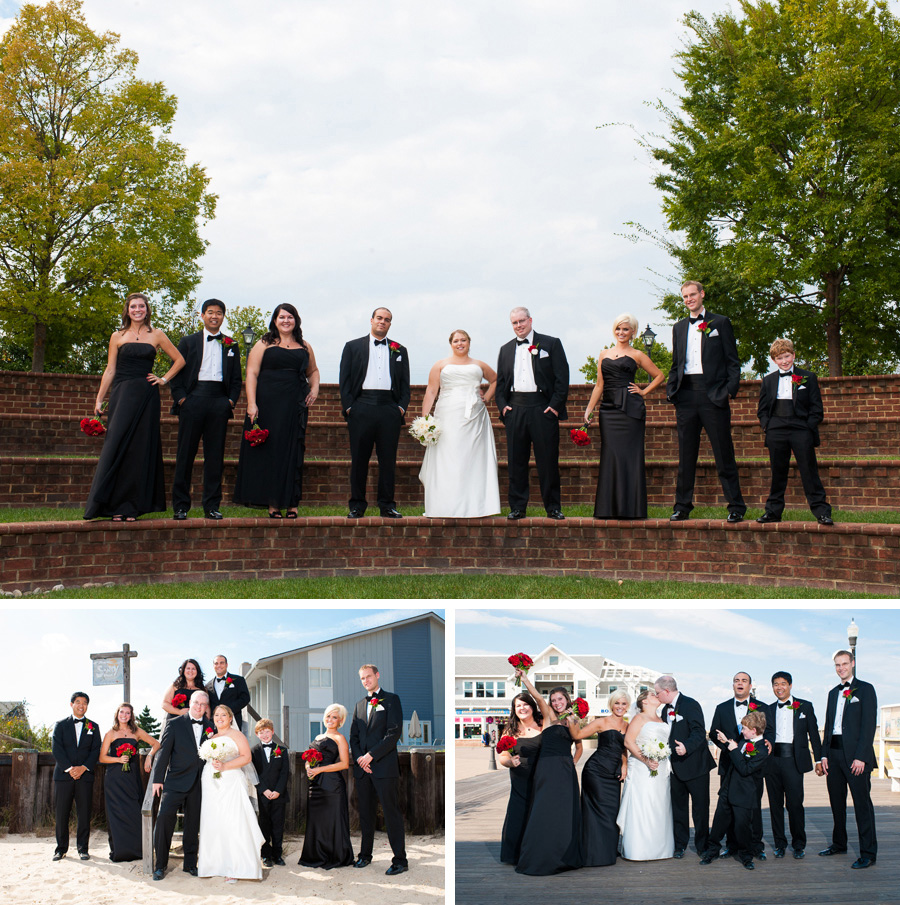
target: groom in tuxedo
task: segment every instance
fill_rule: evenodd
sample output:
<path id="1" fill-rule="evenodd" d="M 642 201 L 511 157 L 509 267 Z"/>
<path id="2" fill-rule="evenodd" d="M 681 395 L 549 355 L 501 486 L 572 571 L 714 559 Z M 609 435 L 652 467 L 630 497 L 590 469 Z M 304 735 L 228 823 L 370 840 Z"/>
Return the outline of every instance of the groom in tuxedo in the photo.
<path id="1" fill-rule="evenodd" d="M 851 652 L 842 649 L 834 655 L 835 670 L 841 682 L 829 692 L 824 725 L 822 767 L 825 773 L 828 793 L 834 821 L 832 844 L 818 854 L 824 856 L 846 853 L 848 843 L 846 827 L 846 801 L 848 785 L 852 797 L 859 838 L 859 857 L 851 866 L 855 869 L 864 869 L 876 863 L 877 847 L 874 809 L 871 798 L 871 774 L 877 767 L 873 743 L 877 724 L 877 699 L 874 686 L 855 677 L 855 660 Z"/>
<path id="2" fill-rule="evenodd" d="M 533 445 L 543 502 L 548 518 L 562 521 L 559 461 L 559 423 L 567 418 L 566 403 L 569 387 L 569 365 L 561 342 L 558 338 L 534 332 L 529 309 L 518 307 L 511 310 L 510 319 L 516 338 L 501 347 L 498 358 L 496 400 L 501 420 L 506 427 L 510 510 L 508 518 L 513 520 L 525 518 L 529 499 L 529 461 Z"/>
<path id="3" fill-rule="evenodd" d="M 355 519 L 364 516 L 367 506 L 366 491 L 369 463 L 374 447 L 379 465 L 378 502 L 381 517 L 400 518 L 395 499 L 395 465 L 400 432 L 411 397 L 408 354 L 405 347 L 386 338 L 392 322 L 392 313 L 386 308 L 376 308 L 372 315 L 369 335 L 346 343 L 341 357 L 339 379 L 342 413 L 348 425 L 351 454 L 351 489 L 348 518 Z"/>
<path id="4" fill-rule="evenodd" d="M 55 726 L 52 741 L 52 752 L 55 759 L 53 778 L 55 796 L 56 846 L 53 860 L 58 861 L 65 857 L 69 843 L 69 821 L 73 800 L 76 806 L 77 822 L 76 846 L 81 860 L 90 860 L 88 855 L 94 774 L 100 754 L 102 733 L 97 724 L 85 717 L 89 701 L 88 694 L 79 691 L 72 695 L 70 701 L 72 715 L 59 721 Z"/>
<path id="5" fill-rule="evenodd" d="M 204 474 L 202 504 L 206 519 L 221 520 L 222 479 L 227 428 L 240 394 L 242 383 L 239 344 L 220 331 L 225 315 L 225 304 L 217 299 L 208 299 L 202 303 L 201 314 L 204 330 L 181 339 L 178 348 L 185 360 L 185 367 L 173 377 L 170 385 L 173 401 L 172 414 L 178 415 L 179 423 L 173 490 L 173 507 L 175 520 L 186 520 L 191 506 L 191 489 L 192 471 L 201 438 L 204 450 Z"/>
<path id="6" fill-rule="evenodd" d="M 169 851 L 179 809 L 184 810 L 183 833 L 184 871 L 197 877 L 201 799 L 201 774 L 203 764 L 199 757 L 199 748 L 205 738 L 215 734 L 215 727 L 204 715 L 210 699 L 206 692 L 198 690 L 191 695 L 189 712 L 168 721 L 154 762 L 150 779 L 154 796 L 161 795 L 154 835 L 155 861 L 153 881 L 163 880 L 168 862 Z"/>
<path id="7" fill-rule="evenodd" d="M 669 520 L 680 521 L 688 519 L 692 510 L 696 468 L 699 453 L 701 430 L 705 429 L 712 448 L 720 481 L 728 506 L 728 523 L 742 522 L 747 508 L 741 493 L 731 432 L 730 398 L 737 396 L 740 380 L 740 364 L 732 325 L 727 317 L 706 311 L 704 306 L 705 292 L 700 282 L 688 281 L 681 286 L 682 297 L 690 315 L 673 326 L 672 364 L 666 387 L 667 399 L 675 405 L 679 453 L 679 461 L 674 511 Z"/>
<path id="8" fill-rule="evenodd" d="M 214 666 L 215 676 L 205 687 L 209 696 L 210 710 L 211 714 L 219 704 L 227 705 L 233 712 L 235 727 L 242 732 L 242 710 L 250 703 L 251 697 L 245 679 L 239 675 L 231 674 L 228 670 L 228 663 L 225 655 L 219 654 L 214 659 Z"/>
<path id="9" fill-rule="evenodd" d="M 671 766 L 670 789 L 673 812 L 674 858 L 682 859 L 690 839 L 688 812 L 689 798 L 694 826 L 695 849 L 701 858 L 707 847 L 709 830 L 709 773 L 715 763 L 708 746 L 702 708 L 698 702 L 681 694 L 678 690 L 676 680 L 671 675 L 664 675 L 655 681 L 656 694 L 663 705 L 660 716 L 670 727 Z"/>
<path id="10" fill-rule="evenodd" d="M 379 671 L 375 665 L 365 664 L 359 668 L 359 677 L 368 694 L 355 706 L 350 735 L 350 747 L 357 793 L 361 838 L 360 854 L 353 867 L 362 868 L 371 863 L 373 851 L 377 803 L 381 802 L 389 841 L 393 855 L 391 867 L 386 870 L 388 877 L 408 871 L 405 843 L 404 817 L 399 805 L 399 762 L 397 746 L 402 734 L 403 715 L 399 696 L 381 689 Z"/>

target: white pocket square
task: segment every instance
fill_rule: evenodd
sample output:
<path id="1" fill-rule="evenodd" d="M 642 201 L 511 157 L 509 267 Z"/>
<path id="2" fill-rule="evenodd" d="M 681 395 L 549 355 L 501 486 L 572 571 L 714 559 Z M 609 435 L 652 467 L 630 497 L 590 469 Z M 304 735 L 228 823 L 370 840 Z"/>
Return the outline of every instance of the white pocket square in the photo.
<path id="1" fill-rule="evenodd" d="M 396 361 L 402 361 L 402 355 L 397 355 L 396 357 Z"/>
<path id="2" fill-rule="evenodd" d="M 798 719 L 806 719 L 806 715 L 804 713 L 800 713 Z"/>
<path id="3" fill-rule="evenodd" d="M 717 329 L 713 329 L 713 330 L 708 334 L 709 338 L 715 337 L 720 335 Z"/>
<path id="4" fill-rule="evenodd" d="M 541 358 L 545 358 L 549 357 L 549 353 L 548 352 L 544 350 L 540 350 L 539 353 L 539 357 Z"/>
<path id="5" fill-rule="evenodd" d="M 234 357 L 234 353 L 233 350 L 229 350 L 227 354 L 227 357 Z"/>
<path id="6" fill-rule="evenodd" d="M 805 390 L 806 390 L 806 387 L 802 385 L 801 385 L 799 386 L 798 387 L 798 391 Z"/>
<path id="7" fill-rule="evenodd" d="M 853 697 L 855 698 L 851 698 L 847 701 L 845 706 L 848 706 L 859 702 L 857 698 Z"/>

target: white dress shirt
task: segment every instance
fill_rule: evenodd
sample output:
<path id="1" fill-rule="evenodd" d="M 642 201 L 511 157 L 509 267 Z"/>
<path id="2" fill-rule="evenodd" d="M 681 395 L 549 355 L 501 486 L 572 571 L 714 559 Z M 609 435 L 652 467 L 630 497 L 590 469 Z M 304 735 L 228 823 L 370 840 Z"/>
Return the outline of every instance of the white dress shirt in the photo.
<path id="1" fill-rule="evenodd" d="M 390 362 L 390 351 L 388 343 L 376 345 L 376 338 L 370 334 L 369 339 L 370 346 L 368 363 L 366 376 L 362 385 L 362 390 L 391 390 Z"/>
<path id="2" fill-rule="evenodd" d="M 787 706 L 782 707 L 778 705 L 782 702 L 776 702 L 775 706 L 776 714 L 776 743 L 793 743 L 794 733 L 793 727 L 794 719 L 793 699 L 789 697 L 787 700 Z"/>
<path id="3" fill-rule="evenodd" d="M 843 712 L 846 701 L 844 694 L 845 688 L 839 688 L 832 733 L 832 735 L 842 735 L 842 722 Z"/>
<path id="4" fill-rule="evenodd" d="M 783 379 L 780 374 L 787 373 L 779 371 L 777 399 L 783 399 L 792 400 L 793 396 L 792 379 Z"/>
<path id="5" fill-rule="evenodd" d="M 696 324 L 688 323 L 688 328 L 687 343 L 684 373 L 692 375 L 702 375 L 703 371 L 701 358 L 702 340 L 703 335 L 698 328 L 705 318 L 705 310 L 699 315 L 700 319 Z"/>
<path id="6" fill-rule="evenodd" d="M 205 327 L 202 332 L 202 362 L 198 374 L 198 381 L 216 381 L 221 382 L 223 378 L 222 367 L 222 347 L 218 341 L 209 341 L 208 337 L 213 336 Z"/>
<path id="7" fill-rule="evenodd" d="M 518 344 L 518 336 L 515 357 L 515 363 L 513 387 L 514 392 L 537 392 L 538 390 L 534 377 L 533 365 L 531 360 L 533 356 L 529 350 L 534 340 L 534 334 L 532 330 L 528 335 L 525 343 Z"/>

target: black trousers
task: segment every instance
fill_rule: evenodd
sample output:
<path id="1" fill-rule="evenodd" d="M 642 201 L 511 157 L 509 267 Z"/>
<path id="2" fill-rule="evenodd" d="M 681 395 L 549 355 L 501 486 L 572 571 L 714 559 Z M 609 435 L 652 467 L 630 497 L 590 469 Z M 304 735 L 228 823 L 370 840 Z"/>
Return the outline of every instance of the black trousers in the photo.
<path id="1" fill-rule="evenodd" d="M 734 852 L 742 863 L 748 863 L 758 851 L 753 840 L 753 828 L 754 819 L 758 814 L 761 818 L 759 807 L 753 809 L 732 805 L 726 795 L 719 797 L 710 833 L 707 851 L 715 855 L 719 853 L 722 840 L 730 826 L 734 835 Z"/>
<path id="2" fill-rule="evenodd" d="M 204 471 L 202 505 L 204 512 L 218 510 L 221 505 L 225 446 L 228 424 L 232 411 L 230 400 L 223 392 L 221 396 L 196 395 L 192 394 L 185 398 L 179 409 L 179 423 L 173 489 L 173 509 L 188 511 L 191 507 L 191 487 L 193 466 L 202 438 L 204 453 Z"/>
<path id="3" fill-rule="evenodd" d="M 55 798 L 56 844 L 56 852 L 62 854 L 67 852 L 69 845 L 69 821 L 73 800 L 75 804 L 77 820 L 76 843 L 78 853 L 89 851 L 89 844 L 93 782 L 87 779 L 84 773 L 81 779 L 75 780 L 59 780 L 54 782 Z"/>
<path id="4" fill-rule="evenodd" d="M 765 850 L 765 844 L 763 840 L 762 807 L 762 788 L 760 787 L 758 807 L 751 812 L 751 850 L 754 855 L 761 853 Z M 726 845 L 731 850 L 738 850 L 740 846 L 732 824 L 726 828 Z M 727 784 L 728 774 L 721 776 L 720 787 Z M 731 767 L 729 761 L 729 772 Z"/>
<path id="5" fill-rule="evenodd" d="M 398 791 L 399 779 L 395 777 L 378 778 L 366 773 L 361 776 L 355 776 L 361 837 L 360 858 L 371 858 L 373 850 L 377 804 L 380 801 L 384 815 L 387 834 L 393 855 L 392 865 L 408 866 L 405 845 L 404 818 L 399 806 L 399 796 Z"/>
<path id="6" fill-rule="evenodd" d="M 813 433 L 806 426 L 772 426 L 771 422 L 766 434 L 766 443 L 769 453 L 772 478 L 769 496 L 766 503 L 766 511 L 780 517 L 785 507 L 785 491 L 787 486 L 791 453 L 794 453 L 809 508 L 817 516 L 831 516 L 832 510 L 826 499 L 826 493 L 819 475 Z"/>
<path id="7" fill-rule="evenodd" d="M 848 786 L 852 797 L 859 839 L 859 853 L 861 857 L 875 859 L 877 855 L 877 846 L 874 809 L 871 799 L 871 774 L 867 768 L 860 777 L 851 774 L 850 765 L 842 749 L 831 748 L 827 751 L 828 769 L 826 784 L 834 822 L 832 844 L 835 849 L 847 850 L 848 840 L 846 826 L 846 801 Z"/>
<path id="8" fill-rule="evenodd" d="M 806 846 L 803 773 L 799 772 L 793 757 L 773 757 L 769 759 L 768 773 L 765 778 L 774 844 L 776 848 L 787 849 L 787 838 L 785 833 L 784 812 L 786 806 L 791 836 L 791 848 L 796 851 L 803 851 Z"/>
<path id="9" fill-rule="evenodd" d="M 265 838 L 261 850 L 261 857 L 276 860 L 282 857 L 286 799 L 284 793 L 275 799 L 268 799 L 258 786 L 257 791 L 259 809 L 258 822 L 260 830 Z"/>
<path id="10" fill-rule="evenodd" d="M 688 814 L 690 800 L 691 814 L 694 825 L 695 849 L 701 856 L 707 847 L 709 831 L 709 777 L 708 773 L 687 781 L 679 780 L 673 772 L 670 777 L 670 792 L 673 808 L 673 833 L 676 850 L 686 850 L 690 840 L 690 828 Z"/>
<path id="11" fill-rule="evenodd" d="M 730 406 L 718 407 L 711 402 L 701 381 L 692 381 L 690 386 L 682 385 L 677 394 L 675 403 L 679 453 L 679 461 L 674 510 L 688 512 L 693 509 L 693 496 L 700 443 L 701 431 L 706 430 L 714 456 L 718 474 L 729 512 L 743 515 L 747 508 L 742 497 L 731 432 Z"/>
<path id="12" fill-rule="evenodd" d="M 377 493 L 377 500 L 380 511 L 396 508 L 395 493 L 395 470 L 400 431 L 404 416 L 395 402 L 376 404 L 358 398 L 353 404 L 348 415 L 348 425 L 351 455 L 351 494 L 349 504 L 350 508 L 364 511 L 367 507 L 366 490 L 370 458 L 374 449 L 376 453 L 379 471 Z"/>
<path id="13" fill-rule="evenodd" d="M 525 405 L 513 402 L 512 407 L 505 417 L 504 423 L 506 428 L 509 485 L 508 502 L 511 510 L 526 510 L 529 499 L 529 462 L 533 446 L 543 504 L 547 511 L 561 508 L 561 497 L 559 463 L 559 419 L 551 412 L 544 413 L 546 402 Z"/>
<path id="14" fill-rule="evenodd" d="M 201 770 L 198 768 L 195 782 L 188 791 L 183 792 L 162 790 L 154 835 L 154 846 L 156 855 L 155 868 L 163 871 L 167 867 L 170 847 L 177 819 L 178 810 L 183 807 L 183 832 L 182 841 L 184 857 L 183 870 L 188 871 L 197 867 L 201 803 Z"/>

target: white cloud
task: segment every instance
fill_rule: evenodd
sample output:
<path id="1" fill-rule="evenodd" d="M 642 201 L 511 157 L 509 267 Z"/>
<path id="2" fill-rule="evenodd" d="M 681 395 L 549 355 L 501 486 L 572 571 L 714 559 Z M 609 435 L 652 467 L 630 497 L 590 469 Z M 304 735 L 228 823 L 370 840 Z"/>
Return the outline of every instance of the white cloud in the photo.
<path id="1" fill-rule="evenodd" d="M 531 618 L 524 616 L 512 614 L 500 614 L 500 611 L 484 612 L 473 610 L 457 610 L 455 616 L 457 624 L 481 625 L 492 630 L 500 630 L 511 633 L 517 630 L 526 630 L 560 634 L 569 634 L 572 630 L 567 627 L 564 622 L 555 622 L 541 618 Z"/>

